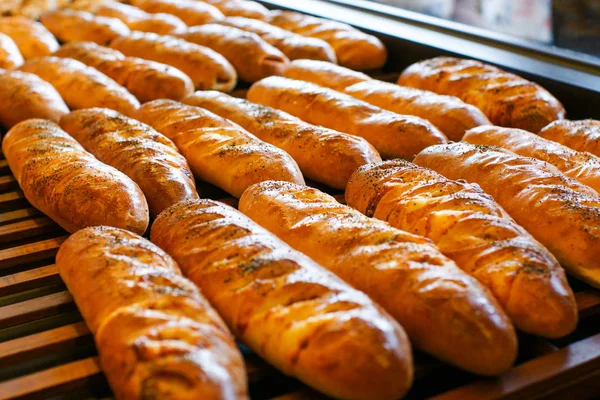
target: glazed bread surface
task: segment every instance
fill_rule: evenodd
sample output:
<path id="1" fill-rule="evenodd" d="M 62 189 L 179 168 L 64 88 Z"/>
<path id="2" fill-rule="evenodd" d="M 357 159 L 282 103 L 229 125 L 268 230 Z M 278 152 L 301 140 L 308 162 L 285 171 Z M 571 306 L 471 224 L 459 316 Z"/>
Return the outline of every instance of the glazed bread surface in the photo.
<path id="1" fill-rule="evenodd" d="M 67 231 L 74 232 L 87 226 L 106 225 L 127 229 L 139 234 L 144 233 L 148 225 L 148 205 L 140 188 L 128 177 L 114 168 L 99 161 L 56 124 L 48 120 L 30 119 L 14 126 L 5 136 L 2 143 L 2 151 L 8 162 L 10 168 L 26 198 L 32 205 L 51 218 Z"/>
<path id="2" fill-rule="evenodd" d="M 43 14 L 40 19 L 42 23 L 56 38 L 62 42 L 83 41 L 91 41 L 104 46 L 117 37 L 129 35 L 131 31 L 120 19 L 97 16 L 89 12 L 67 9 L 58 9 Z"/>
<path id="3" fill-rule="evenodd" d="M 54 52 L 59 46 L 55 37 L 40 23 L 24 17 L 16 17 L 4 17 L 0 18 L 0 33 L 10 36 L 17 45 L 22 55 L 26 59 L 47 56 Z"/>
<path id="4" fill-rule="evenodd" d="M 417 117 L 401 115 L 381 109 L 342 93 L 307 82 L 280 77 L 268 77 L 254 84 L 247 93 L 247 98 L 251 101 L 282 110 L 312 124 L 363 137 L 376 148 L 382 157 L 411 159 L 424 148 L 434 144 L 447 143 L 446 137 L 429 122 Z"/>
<path id="5" fill-rule="evenodd" d="M 205 2 L 213 5 L 219 9 L 224 15 L 234 17 L 245 17 L 265 21 L 270 18 L 270 11 L 261 4 L 255 1 L 245 0 L 202 0 Z"/>
<path id="6" fill-rule="evenodd" d="M 191 26 L 206 24 L 223 19 L 224 15 L 215 7 L 202 1 L 190 0 L 129 0 L 130 4 L 143 10 L 150 13 L 164 13 L 174 15 L 183 21 L 186 25 Z"/>
<path id="7" fill-rule="evenodd" d="M 365 214 L 385 221 L 396 228 L 430 238 L 444 254 L 455 261 L 460 268 L 476 278 L 489 289 L 500 303 L 517 328 L 528 333 L 551 338 L 563 336 L 573 331 L 577 322 L 577 307 L 563 270 L 553 255 L 521 227 L 488 195 L 476 185 L 448 179 L 433 171 L 402 160 L 391 160 L 362 167 L 351 177 L 345 193 L 347 204 Z"/>
<path id="8" fill-rule="evenodd" d="M 345 88 L 356 83 L 373 80 L 370 76 L 360 72 L 328 62 L 315 60 L 296 60 L 287 65 L 282 76 L 289 78 L 313 83 L 321 86 L 330 88 L 339 91 L 344 91 Z"/>
<path id="9" fill-rule="evenodd" d="M 588 119 L 588 120 L 571 121 L 569 120 L 559 120 L 552 123 L 542 129 L 538 134 L 542 137 L 560 143 L 577 151 L 585 151 L 600 157 L 600 121 Z"/>
<path id="10" fill-rule="evenodd" d="M 293 247 L 309 256 L 356 288 L 364 292 L 396 318 L 407 332 L 413 344 L 447 362 L 475 373 L 487 375 L 500 374 L 511 366 L 516 354 L 516 336 L 510 321 L 492 295 L 478 282 L 457 267 L 455 263 L 443 255 L 428 239 L 399 230 L 382 221 L 369 218 L 349 207 L 339 203 L 331 196 L 309 187 L 290 183 L 269 181 L 251 186 L 240 199 L 239 209 L 255 221 L 278 236 Z"/>
<path id="11" fill-rule="evenodd" d="M 295 376 L 320 391 L 340 399 L 371 400 L 400 398 L 410 387 L 412 380 L 412 361 L 410 344 L 402 328 L 364 294 L 352 288 L 306 256 L 294 250 L 230 206 L 210 200 L 182 202 L 163 212 L 152 226 L 151 240 L 174 257 L 186 276 L 200 287 L 202 292 L 225 320 L 234 334 L 262 357 L 287 374 Z"/>
<path id="12" fill-rule="evenodd" d="M 23 64 L 24 59 L 18 48 L 16 44 L 11 37 L 5 34 L 0 32 L 0 69 L 13 69 Z"/>
<path id="13" fill-rule="evenodd" d="M 64 242 L 57 255 L 56 261 L 61 277 L 66 284 L 95 339 L 101 365 L 117 400 L 142 399 L 187 400 L 199 399 L 214 400 L 236 400 L 247 399 L 247 386 L 243 360 L 227 327 L 192 283 L 183 277 L 175 261 L 159 248 L 141 237 L 121 229 L 99 226 L 80 230 Z"/>

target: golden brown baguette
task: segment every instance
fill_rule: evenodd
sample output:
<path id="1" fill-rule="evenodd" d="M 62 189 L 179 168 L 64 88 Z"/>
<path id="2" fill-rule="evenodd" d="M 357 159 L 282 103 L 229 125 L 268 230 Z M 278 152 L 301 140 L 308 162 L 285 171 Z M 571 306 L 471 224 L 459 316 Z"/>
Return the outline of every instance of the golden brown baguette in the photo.
<path id="1" fill-rule="evenodd" d="M 139 102 L 134 96 L 112 79 L 95 69 L 75 60 L 55 57 L 44 57 L 30 60 L 18 69 L 26 72 L 33 73 L 54 86 L 71 109 L 75 109 L 95 107 L 103 107 L 113 109 L 129 116 L 133 111 L 139 107 Z"/>
<path id="2" fill-rule="evenodd" d="M 196 177 L 221 188 L 238 198 L 249 185 L 266 180 L 275 179 L 303 183 L 303 177 L 296 163 L 288 154 L 274 146 L 263 142 L 239 126 L 206 110 L 169 100 L 156 100 L 143 105 L 133 117 L 149 125 L 172 140 L 187 160 Z"/>
<path id="3" fill-rule="evenodd" d="M 110 18 L 98 16 L 88 12 L 66 9 L 61 9 L 44 13 L 39 19 L 47 29 L 62 42 L 83 41 L 91 41 L 104 46 L 117 37 L 129 35 L 131 31 L 123 22 L 115 18 Z"/>
<path id="4" fill-rule="evenodd" d="M 53 56 L 65 58 L 72 58 L 98 70 L 114 80 L 119 84 L 123 86 L 141 102 L 145 102 L 162 98 L 178 100 L 194 92 L 194 84 L 188 76 L 178 69 L 165 64 L 134 57 L 127 57 L 117 50 L 100 46 L 92 42 L 74 42 L 63 45 Z"/>
<path id="5" fill-rule="evenodd" d="M 283 53 L 263 40 L 258 35 L 235 28 L 216 24 L 209 24 L 190 28 L 186 32 L 176 35 L 187 41 L 210 48 L 224 56 L 235 68 L 239 77 L 247 82 L 254 82 L 268 76 L 281 74 L 285 65 L 289 61 Z"/>
<path id="6" fill-rule="evenodd" d="M 197 90 L 207 90 L 211 89 L 223 91 L 231 91 L 237 83 L 237 75 L 233 66 L 220 54 L 207 47 L 197 45 L 175 37 L 158 35 L 151 33 L 133 32 L 127 37 L 121 37 L 111 42 L 110 47 L 119 51 L 128 56 L 132 56 L 167 64 L 180 70 L 191 78 Z"/>
<path id="7" fill-rule="evenodd" d="M 259 35 L 265 41 L 278 49 L 287 56 L 290 60 L 301 59 L 309 59 L 326 61 L 337 63 L 335 52 L 331 46 L 326 42 L 320 39 L 302 36 L 256 19 L 240 17 L 228 17 L 218 23 L 233 27 Z"/>
<path id="8" fill-rule="evenodd" d="M 291 11 L 272 11 L 268 22 L 281 28 L 306 36 L 321 39 L 329 43 L 334 49 L 340 64 L 349 68 L 357 70 L 370 70 L 380 68 L 385 64 L 387 57 L 387 50 L 381 41 L 374 36 L 366 34 L 344 23 L 310 16 Z"/>
<path id="9" fill-rule="evenodd" d="M 258 354 L 287 374 L 292 375 L 321 391 L 336 398 L 360 400 L 398 399 L 411 387 L 413 372 L 410 344 L 402 328 L 364 294 L 352 288 L 306 256 L 294 250 L 230 206 L 210 200 L 182 202 L 163 212 L 152 226 L 151 240 L 174 257 L 186 276 L 200 287 L 202 292 L 225 320 L 233 333 Z"/>
<path id="10" fill-rule="evenodd" d="M 564 336 L 572 332 L 577 325 L 577 307 L 563 270 L 553 255 L 522 228 L 489 196 L 476 185 L 448 179 L 433 171 L 402 160 L 392 160 L 361 167 L 351 178 L 345 193 L 347 204 L 357 209 L 368 216 L 384 220 L 394 227 L 431 239 L 445 255 L 453 259 L 460 268 L 476 278 L 489 289 L 500 303 L 517 328 L 529 333 L 552 338 Z"/>
<path id="11" fill-rule="evenodd" d="M 20 52 L 18 47 L 11 37 L 5 34 L 0 32 L 0 68 L 5 69 L 13 69 L 23 64 L 24 63 L 24 59 Z"/>
<path id="12" fill-rule="evenodd" d="M 593 285 L 600 288 L 600 198 L 594 190 L 572 179 L 568 178 L 553 166 L 540 160 L 520 156 L 500 148 L 462 143 L 456 143 L 447 145 L 433 146 L 425 150 L 415 158 L 414 163 L 434 170 L 451 179 L 462 179 L 479 184 L 483 190 L 489 194 L 522 226 L 539 241 L 550 250 L 567 271 Z"/>
<path id="13" fill-rule="evenodd" d="M 206 24 L 223 19 L 224 15 L 215 7 L 202 1 L 188 0 L 129 0 L 130 4 L 143 10 L 150 13 L 164 13 L 174 15 L 183 21 L 186 25 L 191 26 Z"/>
<path id="14" fill-rule="evenodd" d="M 22 17 L 5 17 L 0 19 L 0 32 L 11 37 L 18 47 L 20 52 L 25 59 L 47 56 L 58 49 L 59 45 L 55 38 L 41 23 Z"/>
<path id="15" fill-rule="evenodd" d="M 414 345 L 452 364 L 478 374 L 491 375 L 500 374 L 511 366 L 516 356 L 516 336 L 510 321 L 492 295 L 478 282 L 457 267 L 455 263 L 446 257 L 427 239 L 394 228 L 384 222 L 366 217 L 356 210 L 338 203 L 334 198 L 310 187 L 284 182 L 268 181 L 251 186 L 240 199 L 239 209 L 255 221 L 278 236 L 294 248 L 304 253 L 358 289 L 363 291 L 395 317 L 405 329 Z"/>
<path id="16" fill-rule="evenodd" d="M 438 57 L 416 63 L 405 69 L 398 80 L 398 84 L 432 91 L 437 93 L 456 96 L 464 101 L 477 107 L 496 125 L 523 129 L 533 132 L 537 132 L 549 123 L 555 120 L 564 118 L 565 111 L 561 103 L 540 85 L 492 66 L 477 61 L 447 57 Z"/>
<path id="17" fill-rule="evenodd" d="M 203 108 L 232 121 L 264 141 L 272 144 L 284 150 L 293 157 L 306 177 L 338 189 L 344 189 L 351 174 L 361 165 L 382 160 L 376 150 L 365 140 L 359 137 L 342 133 L 326 128 L 309 124 L 282 111 L 234 97 L 215 91 L 199 91 L 182 100 L 184 103 Z"/>
<path id="18" fill-rule="evenodd" d="M 59 121 L 62 115 L 66 114 L 70 111 L 60 95 L 52 85 L 33 74 L 17 71 L 8 71 L 0 69 L 0 124 L 8 128 L 18 123 L 27 119 L 34 118 L 47 119 L 55 122 Z"/>
<path id="19" fill-rule="evenodd" d="M 140 186 L 148 202 L 151 217 L 156 216 L 165 209 L 180 201 L 198 198 L 193 175 L 184 157 L 178 153 L 177 148 L 173 142 L 147 125 L 108 109 L 91 108 L 74 111 L 62 117 L 60 124 L 61 128 L 71 135 L 88 151 L 101 161 L 116 168 L 127 175 Z"/>
<path id="20" fill-rule="evenodd" d="M 169 400 L 186 399 L 228 400 L 247 399 L 247 386 L 243 360 L 227 327 L 191 282 L 183 277 L 175 261 L 162 250 L 145 239 L 124 230 L 107 227 L 91 227 L 77 232 L 63 243 L 56 258 L 61 277 L 66 284 L 95 339 L 101 365 L 117 400 L 152 398 Z"/>
<path id="21" fill-rule="evenodd" d="M 315 60 L 303 59 L 305 60 L 296 60 L 289 63 L 283 72 L 283 76 L 289 78 L 313 83 L 321 86 L 330 88 L 339 91 L 344 91 L 345 88 L 356 83 L 373 80 L 370 76 L 360 72 L 328 62 Z"/>
<path id="22" fill-rule="evenodd" d="M 108 0 L 77 0 L 68 7 L 80 10 L 90 12 L 96 15 L 105 17 L 116 18 L 120 20 L 128 26 L 131 30 L 135 30 L 160 34 L 169 34 L 187 29 L 187 25 L 180 19 L 173 15 L 164 13 L 148 13 L 136 7 L 116 1 Z"/>
<path id="23" fill-rule="evenodd" d="M 144 233 L 148 225 L 148 205 L 140 188 L 128 177 L 114 168 L 100 162 L 84 149 L 76 140 L 60 129 L 58 125 L 48 120 L 30 119 L 14 126 L 6 135 L 2 143 L 2 151 L 8 162 L 10 168 L 27 199 L 33 206 L 47 215 L 69 232 L 74 232 L 87 226 L 106 225 L 127 229 L 140 234 Z"/>
<path id="24" fill-rule="evenodd" d="M 381 109 L 342 93 L 307 82 L 278 77 L 270 77 L 253 84 L 246 95 L 250 101 L 276 108 L 296 116 L 306 122 L 363 137 L 376 148 L 383 157 L 412 159 L 415 155 L 428 146 L 447 142 L 446 137 L 429 122 L 417 117 L 400 115 Z"/>
<path id="25" fill-rule="evenodd" d="M 261 4 L 255 1 L 243 0 L 202 0 L 206 3 L 212 4 L 220 10 L 225 16 L 236 16 L 250 18 L 265 21 L 270 18 L 270 11 Z"/>
<path id="26" fill-rule="evenodd" d="M 600 158 L 588 153 L 576 151 L 553 141 L 545 139 L 533 133 L 524 130 L 491 126 L 484 126 L 467 131 L 463 139 L 467 143 L 501 147 L 512 152 L 525 157 L 532 157 L 546 162 L 553 165 L 565 175 L 578 181 L 600 193 Z"/>
<path id="27" fill-rule="evenodd" d="M 543 128 L 538 134 L 542 137 L 562 144 L 578 151 L 585 151 L 600 157 L 600 121 L 588 119 L 579 121 L 561 120 L 556 121 Z"/>

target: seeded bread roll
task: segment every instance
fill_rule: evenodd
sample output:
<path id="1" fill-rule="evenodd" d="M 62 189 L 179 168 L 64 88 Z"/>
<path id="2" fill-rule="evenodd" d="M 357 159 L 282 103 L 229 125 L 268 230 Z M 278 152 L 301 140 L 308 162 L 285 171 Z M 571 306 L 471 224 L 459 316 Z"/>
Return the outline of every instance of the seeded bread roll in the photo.
<path id="1" fill-rule="evenodd" d="M 575 150 L 588 152 L 596 156 L 600 157 L 600 121 L 588 119 L 579 121 L 559 120 L 554 122 L 543 128 L 538 134 L 542 137 L 562 144 Z"/>
<path id="2" fill-rule="evenodd" d="M 123 22 L 115 18 L 110 18 L 98 16 L 88 12 L 66 9 L 59 9 L 42 14 L 40 20 L 47 29 L 62 42 L 83 41 L 91 41 L 101 45 L 106 45 L 116 38 L 122 36 L 128 36 L 131 31 Z"/>
<path id="3" fill-rule="evenodd" d="M 18 17 L 4 17 L 0 18 L 0 32 L 11 37 L 18 47 L 23 57 L 27 59 L 46 56 L 49 55 L 58 49 L 59 45 L 55 37 L 40 23 L 24 17 Z"/>
<path id="4" fill-rule="evenodd" d="M 296 60 L 287 65 L 282 76 L 292 79 L 304 81 L 313 83 L 317 85 L 333 89 L 342 92 L 347 87 L 357 83 L 374 80 L 366 74 L 328 62 L 313 60 L 308 60 Z"/>
<path id="5" fill-rule="evenodd" d="M 0 68 L 5 69 L 13 69 L 23 64 L 24 59 L 19 50 L 15 42 L 8 36 L 0 32 Z"/>
<path id="6" fill-rule="evenodd" d="M 215 7 L 202 1 L 190 0 L 129 0 L 130 4 L 143 10 L 150 13 L 164 13 L 174 15 L 183 21 L 186 25 L 191 26 L 206 24 L 223 19 L 224 15 Z"/>

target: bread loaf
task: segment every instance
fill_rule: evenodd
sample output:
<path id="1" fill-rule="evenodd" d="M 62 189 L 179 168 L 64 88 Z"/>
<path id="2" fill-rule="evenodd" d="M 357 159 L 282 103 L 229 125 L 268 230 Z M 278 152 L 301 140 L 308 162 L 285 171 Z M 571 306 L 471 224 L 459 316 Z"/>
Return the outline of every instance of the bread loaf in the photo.
<path id="1" fill-rule="evenodd" d="M 600 121 L 588 119 L 588 120 L 573 121 L 565 120 L 558 120 L 543 128 L 538 134 L 542 137 L 560 143 L 577 151 L 585 151 L 600 157 Z"/>
<path id="2" fill-rule="evenodd" d="M 114 80 L 120 85 L 124 87 L 141 102 L 145 102 L 162 98 L 178 100 L 192 93 L 194 89 L 194 85 L 190 77 L 178 69 L 165 64 L 134 57 L 127 57 L 117 50 L 100 46 L 92 42 L 74 42 L 63 45 L 54 55 L 58 57 L 75 59 L 98 70 Z"/>
<path id="3" fill-rule="evenodd" d="M 40 20 L 48 30 L 62 42 L 83 41 L 91 41 L 104 46 L 117 37 L 129 35 L 131 31 L 124 23 L 117 19 L 98 16 L 88 12 L 66 9 L 60 9 L 44 13 L 40 18 Z"/>
<path id="4" fill-rule="evenodd" d="M 239 197 L 248 186 L 264 180 L 275 179 L 303 183 L 303 178 L 296 163 L 288 154 L 274 146 L 263 142 L 239 126 L 206 110 L 169 100 L 157 100 L 142 105 L 134 117 L 152 127 L 172 140 L 187 160 L 196 177 L 221 188 L 234 196 Z"/>
<path id="5" fill-rule="evenodd" d="M 144 233 L 148 225 L 148 205 L 140 188 L 129 178 L 114 168 L 100 162 L 84 149 L 76 140 L 60 129 L 58 125 L 50 121 L 38 119 L 30 119 L 14 126 L 6 135 L 2 143 L 2 151 L 8 162 L 10 168 L 28 201 L 35 207 L 47 215 L 70 233 L 88 226 L 107 225 L 127 229 L 139 234 Z"/>
<path id="6" fill-rule="evenodd" d="M 24 65 L 18 68 L 22 71 L 32 73 L 53 85 L 71 109 L 76 109 L 96 107 L 103 107 L 113 109 L 126 115 L 131 115 L 133 111 L 139 107 L 139 102 L 134 96 L 112 79 L 95 69 L 75 60 L 55 57 L 44 57 L 27 61 Z"/>
<path id="7" fill-rule="evenodd" d="M 363 137 L 376 148 L 383 157 L 412 159 L 417 153 L 428 146 L 447 142 L 446 137 L 429 122 L 417 117 L 399 115 L 376 107 L 339 92 L 306 82 L 279 77 L 269 77 L 254 84 L 247 93 L 247 97 L 250 101 L 276 108 L 296 116 L 309 123 L 319 125 L 339 131 Z"/>
<path id="8" fill-rule="evenodd" d="M 231 91 L 237 83 L 237 74 L 232 65 L 220 54 L 206 47 L 197 45 L 175 37 L 158 35 L 151 33 L 133 32 L 127 37 L 121 37 L 110 43 L 110 47 L 119 51 L 128 56 L 137 57 L 166 64 L 179 69 L 191 78 L 197 90 L 212 90 Z"/>
<path id="9" fill-rule="evenodd" d="M 533 132 L 537 132 L 549 123 L 555 120 L 564 118 L 565 111 L 561 103 L 548 92 L 539 85 L 495 67 L 473 60 L 460 59 L 449 57 L 439 57 L 416 63 L 405 69 L 398 80 L 398 84 L 432 91 L 437 93 L 456 96 L 464 101 L 477 107 L 486 115 L 493 124 L 508 127 L 519 128 Z"/>
<path id="10" fill-rule="evenodd" d="M 23 64 L 24 60 L 15 42 L 8 36 L 0 32 L 0 68 L 5 69 L 13 69 Z"/>
<path id="11" fill-rule="evenodd" d="M 40 23 L 24 17 L 4 17 L 0 19 L 0 33 L 10 36 L 17 45 L 23 57 L 26 59 L 41 57 L 49 55 L 58 49 L 59 45 L 55 37 Z"/>
<path id="12" fill-rule="evenodd" d="M 433 146 L 425 150 L 415 158 L 414 163 L 432 169 L 451 179 L 464 179 L 477 184 L 490 195 L 522 226 L 539 241 L 550 250 L 567 271 L 579 277 L 592 285 L 600 287 L 600 198 L 594 190 L 567 177 L 552 165 L 536 159 L 523 157 L 500 148 L 460 143 Z"/>
<path id="13" fill-rule="evenodd" d="M 205 296 L 223 317 L 234 334 L 262 357 L 287 374 L 295 376 L 315 388 L 336 398 L 357 400 L 396 399 L 405 394 L 412 382 L 411 348 L 405 333 L 400 326 L 365 295 L 352 288 L 306 256 L 294 250 L 236 210 L 224 204 L 209 200 L 181 202 L 158 216 L 151 232 L 152 241 L 174 257 L 186 276 L 199 286 Z"/>
<path id="14" fill-rule="evenodd" d="M 396 318 L 405 329 L 414 345 L 454 365 L 475 373 L 487 375 L 500 374 L 511 366 L 516 354 L 516 336 L 510 321 L 492 295 L 474 279 L 458 268 L 455 263 L 443 255 L 428 239 L 407 233 L 378 220 L 368 218 L 352 208 L 338 203 L 334 198 L 315 189 L 291 183 L 269 181 L 251 186 L 240 199 L 239 209 L 255 221 L 275 234 L 297 250 L 301 251 L 358 289 L 364 292 Z"/>
<path id="15" fill-rule="evenodd" d="M 205 2 L 213 5 L 219 9 L 225 16 L 236 16 L 256 19 L 265 21 L 270 18 L 270 11 L 261 4 L 255 1 L 243 0 L 202 0 Z"/>
<path id="16" fill-rule="evenodd" d="M 313 83 L 321 86 L 330 88 L 338 91 L 343 92 L 345 88 L 356 83 L 373 80 L 372 78 L 364 73 L 360 72 L 328 62 L 313 60 L 303 60 L 296 60 L 287 65 L 282 76 L 289 78 Z"/>
<path id="17" fill-rule="evenodd" d="M 150 13 L 164 13 L 174 15 L 183 21 L 186 25 L 191 26 L 206 24 L 223 19 L 224 15 L 215 7 L 202 1 L 188 0 L 128 0 L 132 5 Z"/>
<path id="18" fill-rule="evenodd" d="M 192 283 L 183 277 L 175 261 L 160 249 L 141 237 L 120 229 L 105 227 L 90 227 L 75 233 L 61 247 L 56 258 L 61 277 L 66 284 L 95 339 L 101 365 L 116 398 L 120 400 L 151 398 L 170 400 L 181 399 L 234 400 L 248 398 L 243 360 L 227 327 Z"/>
<path id="19" fill-rule="evenodd" d="M 430 238 L 445 255 L 454 260 L 459 267 L 476 278 L 489 289 L 500 303 L 517 328 L 528 333 L 554 338 L 569 334 L 575 329 L 577 321 L 577 307 L 563 270 L 553 255 L 521 227 L 489 196 L 476 185 L 448 179 L 433 171 L 402 160 L 392 160 L 365 166 L 356 171 L 347 186 L 346 203 L 368 216 L 384 220 L 394 227 Z"/>

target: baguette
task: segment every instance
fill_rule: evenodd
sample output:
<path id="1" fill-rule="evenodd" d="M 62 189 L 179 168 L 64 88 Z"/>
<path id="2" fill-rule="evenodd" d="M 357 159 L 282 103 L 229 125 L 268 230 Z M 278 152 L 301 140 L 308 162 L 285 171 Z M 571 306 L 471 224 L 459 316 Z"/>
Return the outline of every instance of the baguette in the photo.
<path id="1" fill-rule="evenodd" d="M 0 69 L 0 124 L 8 128 L 22 121 L 33 118 L 47 119 L 56 122 L 60 120 L 61 116 L 66 114 L 70 111 L 60 95 L 52 85 L 33 74 L 17 71 L 6 71 Z"/>
<path id="2" fill-rule="evenodd" d="M 500 147 L 522 156 L 535 158 L 553 165 L 565 175 L 578 181 L 600 193 L 600 158 L 588 153 L 578 152 L 560 144 L 543 138 L 533 133 L 518 129 L 487 126 L 469 130 L 464 137 L 464 141 L 473 144 L 496 146 Z"/>
<path id="3" fill-rule="evenodd" d="M 219 187 L 234 196 L 239 197 L 248 186 L 264 180 L 275 179 L 303 183 L 303 177 L 296 163 L 288 154 L 274 146 L 263 142 L 237 125 L 206 110 L 169 100 L 157 100 L 142 105 L 135 115 L 136 119 L 149 125 L 172 140 L 187 160 L 196 177 Z"/>
<path id="4" fill-rule="evenodd" d="M 227 17 L 218 24 L 229 26 L 259 35 L 264 41 L 278 49 L 287 57 L 291 60 L 300 59 L 309 59 L 326 61 L 337 63 L 335 52 L 331 46 L 326 42 L 320 39 L 307 37 L 290 32 L 256 19 L 240 17 Z"/>
<path id="5" fill-rule="evenodd" d="M 144 233 L 148 225 L 148 205 L 140 188 L 129 178 L 114 168 L 100 162 L 84 149 L 80 144 L 51 121 L 38 119 L 30 119 L 14 126 L 6 135 L 2 143 L 2 151 L 8 162 L 10 168 L 28 201 L 35 207 L 47 215 L 69 232 L 74 232 L 87 226 L 106 225 L 127 229 L 140 234 Z"/>
<path id="6" fill-rule="evenodd" d="M 459 267 L 476 278 L 489 289 L 500 303 L 517 328 L 528 333 L 551 338 L 557 338 L 571 333 L 577 325 L 577 307 L 563 271 L 554 256 L 521 227 L 489 196 L 476 185 L 447 179 L 435 172 L 401 160 L 393 160 L 362 167 L 352 176 L 346 190 L 346 200 L 348 205 L 371 217 L 382 219 L 394 227 L 430 238 L 445 255 L 454 260 Z"/>
<path id="7" fill-rule="evenodd" d="M 5 69 L 12 69 L 16 68 L 24 63 L 24 59 L 19 50 L 15 42 L 9 36 L 4 34 L 0 32 L 0 68 Z"/>
<path id="8" fill-rule="evenodd" d="M 382 160 L 376 150 L 365 140 L 359 137 L 338 132 L 318 126 L 308 124 L 284 112 L 214 91 L 199 91 L 185 98 L 183 102 L 187 104 L 200 107 L 232 121 L 264 141 L 272 144 L 284 150 L 293 157 L 306 177 L 334 188 L 344 189 L 350 176 L 359 166 L 372 162 Z"/>
<path id="9" fill-rule="evenodd" d="M 477 61 L 445 57 L 439 57 L 415 63 L 404 70 L 397 82 L 401 85 L 408 86 L 432 91 L 437 93 L 456 96 L 462 100 L 479 108 L 489 119 L 493 124 L 508 127 L 519 128 L 533 132 L 537 132 L 549 123 L 555 120 L 564 118 L 565 111 L 561 103 L 547 91 L 539 85 L 495 67 Z"/>
<path id="10" fill-rule="evenodd" d="M 177 36 L 187 41 L 210 48 L 223 55 L 235 68 L 240 78 L 248 82 L 254 82 L 271 75 L 280 75 L 285 65 L 289 61 L 283 53 L 263 40 L 258 35 L 235 28 L 216 24 L 208 24 L 206 25 L 193 27 Z"/>
<path id="11" fill-rule="evenodd" d="M 42 23 L 56 38 L 62 42 L 83 41 L 91 41 L 104 46 L 114 39 L 121 36 L 128 36 L 131 31 L 123 22 L 115 18 L 111 18 L 96 16 L 88 12 L 66 9 L 60 9 L 45 13 L 39 18 Z"/>
<path id="12" fill-rule="evenodd" d="M 189 26 L 202 25 L 223 19 L 224 15 L 215 7 L 202 1 L 188 0 L 129 0 L 130 4 L 143 10 L 150 13 L 164 13 L 173 15 L 177 17 Z"/>
<path id="13" fill-rule="evenodd" d="M 341 65 L 356 70 L 371 70 L 379 68 L 385 64 L 387 57 L 387 50 L 381 41 L 374 36 L 366 34 L 346 24 L 340 22 L 314 17 L 291 11 L 271 11 L 271 17 L 267 22 L 295 33 L 324 40 L 332 46 Z"/>
<path id="14" fill-rule="evenodd" d="M 292 79 L 309 82 L 338 91 L 343 92 L 346 87 L 365 81 L 370 81 L 373 79 L 364 73 L 356 71 L 328 62 L 313 60 L 296 60 L 287 65 L 282 76 Z"/>
<path id="15" fill-rule="evenodd" d="M 338 203 L 334 198 L 315 189 L 291 183 L 268 181 L 251 186 L 239 200 L 239 209 L 251 218 L 358 289 L 363 291 L 395 317 L 405 329 L 414 345 L 449 363 L 475 373 L 486 375 L 500 374 L 511 366 L 516 356 L 516 336 L 510 321 L 492 295 L 476 280 L 459 269 L 454 262 L 447 258 L 427 239 L 394 228 L 382 221 L 371 219 L 351 208 Z"/>
<path id="16" fill-rule="evenodd" d="M 219 9 L 225 16 L 240 17 L 245 17 L 265 21 L 270 18 L 270 11 L 261 4 L 255 1 L 241 0 L 202 0 L 205 2 L 213 5 Z"/>
<path id="17" fill-rule="evenodd" d="M 588 119 L 579 121 L 559 120 L 554 122 L 543 128 L 538 134 L 542 137 L 560 143 L 577 151 L 588 152 L 596 156 L 600 157 L 600 121 Z"/>
<path id="18" fill-rule="evenodd" d="M 227 400 L 247 399 L 247 386 L 243 360 L 227 327 L 192 283 L 183 277 L 175 261 L 160 249 L 145 239 L 124 230 L 106 227 L 91 227 L 77 232 L 61 245 L 56 258 L 61 277 L 66 284 L 93 335 L 98 349 L 100 363 L 117 400 L 156 398 L 166 400 L 185 399 Z"/>
<path id="19" fill-rule="evenodd" d="M 405 116 L 383 110 L 342 93 L 306 82 L 279 77 L 270 77 L 253 84 L 247 94 L 248 100 L 279 109 L 296 116 L 309 123 L 363 137 L 376 148 L 384 158 L 402 158 L 411 159 L 424 148 L 434 144 L 445 143 L 447 138 L 429 122 L 417 117 Z"/>
<path id="20" fill-rule="evenodd" d="M 104 107 L 113 109 L 129 116 L 140 105 L 138 100 L 130 93 L 116 82 L 99 71 L 76 60 L 54 57 L 44 57 L 27 61 L 24 65 L 19 68 L 20 70 L 38 75 L 39 77 L 53 85 L 71 109 L 98 107 Z"/>
<path id="21" fill-rule="evenodd" d="M 476 183 L 489 194 L 522 226 L 539 241 L 550 250 L 567 271 L 596 287 L 600 287 L 600 198 L 594 190 L 576 181 L 565 176 L 553 166 L 540 160 L 519 156 L 501 148 L 459 143 L 430 147 L 417 156 L 414 163 L 432 169 L 451 179 L 463 179 Z"/>
<path id="22" fill-rule="evenodd" d="M 200 46 L 174 37 L 157 35 L 152 33 L 132 32 L 131 36 L 118 38 L 110 43 L 110 47 L 119 51 L 128 56 L 137 57 L 166 64 L 179 69 L 191 78 L 197 90 L 207 90 L 211 89 L 223 91 L 231 91 L 237 83 L 237 75 L 233 66 L 220 54 L 206 47 Z"/>
<path id="23" fill-rule="evenodd" d="M 100 46 L 92 42 L 74 42 L 63 45 L 53 56 L 65 58 L 72 58 L 98 70 L 114 80 L 120 85 L 124 87 L 141 102 L 145 102 L 161 98 L 178 100 L 192 93 L 194 89 L 194 84 L 186 74 L 175 68 L 164 64 L 135 57 L 127 57 L 117 50 Z"/>
<path id="24" fill-rule="evenodd" d="M 22 17 L 5 17 L 0 19 L 0 32 L 11 37 L 18 47 L 20 52 L 25 59 L 47 56 L 57 50 L 59 45 L 55 38 L 41 23 Z"/>
<path id="25" fill-rule="evenodd" d="M 112 110 L 95 108 L 75 111 L 62 117 L 60 124 L 61 128 L 71 135 L 87 150 L 101 161 L 118 169 L 127 175 L 140 186 L 148 202 L 151 217 L 156 216 L 165 209 L 180 201 L 198 198 L 193 175 L 184 157 L 179 153 L 173 142 L 143 123 L 126 117 Z"/>
<path id="26" fill-rule="evenodd" d="M 233 333 L 258 354 L 287 374 L 292 375 L 321 391 L 336 398 L 357 400 L 396 399 L 406 393 L 411 384 L 413 372 L 410 343 L 401 327 L 365 295 L 352 288 L 306 256 L 294 250 L 230 206 L 210 200 L 181 202 L 158 216 L 151 230 L 152 241 L 173 256 L 186 276 L 199 286 L 202 292 L 225 320 Z"/>

